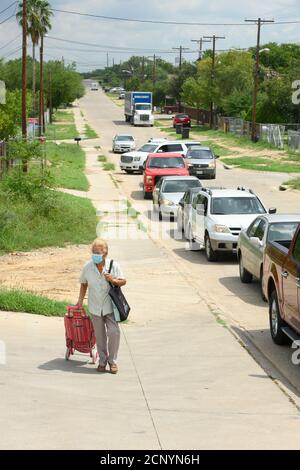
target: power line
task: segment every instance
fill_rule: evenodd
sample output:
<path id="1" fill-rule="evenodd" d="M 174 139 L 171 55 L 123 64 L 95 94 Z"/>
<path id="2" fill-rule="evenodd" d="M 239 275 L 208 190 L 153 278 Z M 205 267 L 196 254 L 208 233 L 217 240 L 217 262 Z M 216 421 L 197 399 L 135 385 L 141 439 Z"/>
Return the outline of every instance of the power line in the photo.
<path id="1" fill-rule="evenodd" d="M 1 11 L 0 10 L 0 15 L 11 8 L 13 6 L 18 3 L 16 0 L 7 7 Z"/>
<path id="2" fill-rule="evenodd" d="M 166 53 L 175 53 L 172 51 L 168 50 L 164 50 L 146 49 L 125 47 L 99 44 L 82 42 L 61 38 L 59 38 L 51 36 L 47 36 L 47 40 L 49 39 L 74 44 L 86 46 L 104 49 L 106 53 L 109 48 L 113 51 L 136 52 L 147 52 L 152 53 L 150 52 L 163 54 Z M 195 52 L 197 51 L 193 51 L 191 52 Z"/>
<path id="3" fill-rule="evenodd" d="M 0 22 L 0 26 L 1 25 L 8 21 L 14 17 L 15 17 L 15 14 L 12 14 L 12 15 L 8 17 L 4 20 Z"/>
<path id="4" fill-rule="evenodd" d="M 64 10 L 52 8 L 52 11 L 56 12 L 82 16 L 96 18 L 100 19 L 117 21 L 132 22 L 140 23 L 159 24 L 177 25 L 200 26 L 245 26 L 245 23 L 209 23 L 187 22 L 166 21 L 158 20 L 151 20 L 131 18 L 117 17 L 108 16 L 95 14 L 85 13 L 74 11 Z"/>
<path id="5" fill-rule="evenodd" d="M 19 47 L 15 50 L 12 51 L 1 57 L 3 59 L 7 59 L 5 58 L 9 57 L 14 54 L 18 52 L 23 48 L 21 46 Z"/>
<path id="6" fill-rule="evenodd" d="M 189 22 L 186 21 L 182 22 L 174 21 L 152 20 L 131 18 L 121 17 L 117 17 L 101 15 L 97 14 L 85 13 L 74 11 L 64 10 L 52 8 L 52 11 L 62 13 L 81 16 L 116 21 L 132 22 L 141 23 L 157 24 L 176 25 L 201 26 L 250 26 L 244 23 L 211 23 Z M 300 23 L 300 18 L 299 20 L 279 21 L 273 22 L 274 25 L 295 24 Z"/>
<path id="7" fill-rule="evenodd" d="M 4 45 L 0 47 L 0 51 L 1 50 L 8 46 L 17 40 L 21 37 L 21 34 L 19 34 L 19 35 Z"/>

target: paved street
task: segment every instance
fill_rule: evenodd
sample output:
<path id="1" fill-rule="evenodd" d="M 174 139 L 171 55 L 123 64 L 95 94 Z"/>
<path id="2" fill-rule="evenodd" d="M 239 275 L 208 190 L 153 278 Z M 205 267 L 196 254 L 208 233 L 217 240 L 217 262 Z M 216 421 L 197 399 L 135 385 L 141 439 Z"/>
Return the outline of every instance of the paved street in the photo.
<path id="1" fill-rule="evenodd" d="M 97 449 L 291 449 L 299 446 L 299 412 L 294 400 L 298 402 L 299 370 L 290 365 L 290 350 L 273 346 L 268 331 L 267 306 L 259 300 L 258 285 L 242 286 L 239 281 L 236 260 L 230 259 L 209 265 L 201 252 L 187 252 L 184 242 L 168 237 L 154 238 L 155 226 L 149 236 L 137 237 L 139 230 L 134 226 L 135 239 L 109 239 L 110 255 L 120 262 L 128 280 L 125 291 L 132 307 L 130 322 L 123 326 L 119 362 L 120 372 L 117 376 L 97 374 L 85 355 L 77 355 L 66 363 L 65 358 L 63 319 L 2 312 L 0 318 L 1 338 L 6 344 L 7 362 L 0 366 L 1 401 L 0 406 L 0 426 L 2 430 L 9 419 L 10 426 L 2 437 L 0 448 Z M 91 186 L 88 194 L 97 209 L 103 211 L 107 202 L 117 212 L 119 201 L 127 197 L 140 212 L 143 223 L 148 225 L 151 202 L 143 200 L 140 188 L 141 176 L 121 174 L 117 169 L 115 178 L 120 182 L 118 188 L 97 161 L 97 154 L 103 153 L 116 163 L 120 157 L 110 154 L 112 136 L 117 132 L 131 131 L 141 144 L 151 136 L 160 136 L 157 129 L 129 128 L 123 121 L 122 109 L 116 106 L 101 92 L 89 92 L 80 102 L 80 108 L 91 125 L 99 134 L 99 140 L 82 144 L 87 152 L 87 173 Z M 287 179 L 286 175 L 225 171 L 220 165 L 216 185 L 251 185 L 268 204 L 284 210 L 295 210 L 300 201 L 294 193 L 278 193 L 278 183 Z M 76 115 L 78 128 L 83 123 L 77 108 Z M 98 143 L 103 147 L 101 151 L 94 148 Z M 74 276 L 74 292 L 78 289 Z M 246 343 L 248 350 L 237 339 Z M 267 372 L 277 379 L 272 381 Z M 224 322 L 233 329 L 224 328 Z"/>
<path id="2" fill-rule="evenodd" d="M 264 366 L 269 368 L 272 376 L 280 379 L 299 404 L 300 380 L 299 368 L 293 365 L 290 359 L 292 351 L 288 348 L 281 348 L 274 345 L 270 339 L 268 319 L 268 307 L 260 298 L 258 281 L 248 285 L 244 285 L 240 282 L 237 261 L 232 257 L 226 257 L 217 263 L 207 263 L 204 252 L 193 252 L 187 251 L 185 241 L 175 239 L 175 222 L 170 233 L 170 224 L 163 224 L 157 221 L 151 224 L 153 235 L 159 246 L 165 248 L 172 257 L 180 270 L 194 286 L 203 300 L 224 314 L 237 336 L 247 340 L 254 349 L 253 353 L 260 357 L 260 353 L 269 361 Z M 111 154 L 111 139 L 115 133 L 129 132 L 133 134 L 141 145 L 150 137 L 164 137 L 156 128 L 138 128 L 130 127 L 124 123 L 122 108 L 117 107 L 100 91 L 96 100 L 94 92 L 86 95 L 81 101 L 80 105 L 90 122 L 100 134 L 100 139 L 103 150 L 116 164 L 117 170 L 117 179 L 122 182 L 121 186 L 126 195 L 131 199 L 136 209 L 141 212 L 143 221 L 148 224 L 152 207 L 152 202 L 143 200 L 143 196 L 140 186 L 142 179 L 142 175 L 127 175 L 119 171 L 118 163 L 120 156 Z M 242 170 L 225 170 L 219 162 L 216 180 L 208 181 L 208 186 L 224 186 L 230 188 L 234 188 L 240 185 L 252 188 L 262 199 L 268 207 L 277 207 L 279 212 L 299 212 L 300 202 L 300 194 L 294 191 L 282 192 L 278 190 L 280 184 L 290 178 L 288 174 L 258 172 Z M 162 234 L 158 241 L 156 235 L 160 229 Z"/>

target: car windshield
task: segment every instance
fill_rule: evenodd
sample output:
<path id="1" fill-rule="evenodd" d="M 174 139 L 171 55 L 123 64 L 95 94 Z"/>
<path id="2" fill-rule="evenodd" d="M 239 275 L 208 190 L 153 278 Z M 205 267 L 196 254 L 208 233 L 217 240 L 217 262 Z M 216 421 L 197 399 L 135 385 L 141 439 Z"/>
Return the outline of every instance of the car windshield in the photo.
<path id="1" fill-rule="evenodd" d="M 270 225 L 268 233 L 268 238 L 267 236 L 268 241 L 291 241 L 298 226 L 299 222 L 287 222 L 283 223 L 274 223 Z"/>
<path id="2" fill-rule="evenodd" d="M 151 158 L 149 164 L 149 168 L 184 168 L 185 166 L 183 159 L 179 157 L 167 157 L 159 158 L 161 157 Z"/>
<path id="3" fill-rule="evenodd" d="M 190 188 L 200 187 L 201 185 L 200 181 L 198 180 L 185 180 L 175 179 L 177 180 L 167 181 L 165 182 L 162 191 L 164 193 L 178 193 L 185 192 Z"/>
<path id="4" fill-rule="evenodd" d="M 219 215 L 240 214 L 259 214 L 266 213 L 265 209 L 260 202 L 256 197 L 214 197 L 212 199 L 211 214 Z"/>
<path id="5" fill-rule="evenodd" d="M 136 107 L 135 105 L 136 110 L 149 110 L 151 109 L 151 105 L 149 104 L 136 104 Z"/>
<path id="6" fill-rule="evenodd" d="M 146 144 L 142 146 L 139 150 L 139 151 L 144 152 L 151 153 L 155 152 L 155 151 L 157 147 L 157 145 Z"/>
<path id="7" fill-rule="evenodd" d="M 212 152 L 209 150 L 195 149 L 193 149 L 189 151 L 187 157 L 189 159 L 205 159 L 205 160 L 214 158 Z"/>
<path id="8" fill-rule="evenodd" d="M 117 136 L 116 141 L 132 141 L 135 139 L 131 136 Z"/>

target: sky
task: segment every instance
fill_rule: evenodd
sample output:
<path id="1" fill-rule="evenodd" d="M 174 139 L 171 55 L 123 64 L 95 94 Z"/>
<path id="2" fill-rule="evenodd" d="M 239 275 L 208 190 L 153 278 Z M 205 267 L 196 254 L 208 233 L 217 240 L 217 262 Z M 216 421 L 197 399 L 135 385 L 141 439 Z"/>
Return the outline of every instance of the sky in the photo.
<path id="1" fill-rule="evenodd" d="M 59 59 L 63 57 L 66 63 L 76 62 L 79 72 L 105 67 L 108 61 L 109 65 L 123 61 L 132 55 L 150 56 L 155 53 L 160 57 L 174 63 L 178 53 L 171 48 L 182 46 L 190 50 L 183 55 L 186 60 L 195 60 L 197 56 L 197 44 L 190 41 L 205 36 L 218 35 L 227 38 L 217 41 L 217 50 L 248 47 L 256 44 L 256 25 L 246 24 L 242 26 L 214 25 L 178 25 L 150 24 L 100 19 L 62 13 L 54 12 L 51 31 L 45 41 L 45 60 Z M 57 9 L 117 17 L 165 21 L 207 23 L 244 23 L 245 18 L 252 19 L 260 17 L 277 21 L 300 21 L 300 0 L 252 0 L 246 3 L 239 0 L 189 0 L 185 2 L 180 0 L 50 0 L 52 8 Z M 0 56 L 9 59 L 20 56 L 21 32 L 14 17 L 2 23 L 15 12 L 16 4 L 0 14 Z M 271 41 L 300 43 L 299 24 L 287 24 L 283 25 L 263 25 L 261 39 L 262 43 Z M 12 4 L 13 0 L 0 0 L 0 12 Z M 73 42 L 89 43 L 87 45 L 80 45 Z M 89 46 L 94 44 L 102 47 Z M 210 47 L 209 43 L 204 46 Z"/>

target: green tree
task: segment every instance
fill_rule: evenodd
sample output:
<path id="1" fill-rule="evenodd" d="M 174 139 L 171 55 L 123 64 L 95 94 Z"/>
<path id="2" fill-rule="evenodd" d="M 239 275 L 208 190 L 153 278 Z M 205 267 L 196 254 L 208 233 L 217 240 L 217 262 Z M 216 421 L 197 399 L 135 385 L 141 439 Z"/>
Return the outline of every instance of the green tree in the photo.
<path id="1" fill-rule="evenodd" d="M 0 104 L 0 140 L 7 140 L 11 137 L 13 137 L 20 132 L 21 120 L 21 90 L 15 91 L 7 91 L 6 96 L 6 104 Z M 27 106 L 28 112 L 30 112 L 31 98 L 30 93 L 27 98 Z"/>
<path id="2" fill-rule="evenodd" d="M 182 97 L 185 103 L 192 107 L 195 107 L 197 110 L 197 124 L 199 124 L 199 110 L 202 104 L 202 96 L 203 88 L 202 84 L 197 78 L 191 77 L 184 82 L 184 83 L 182 87 Z"/>

